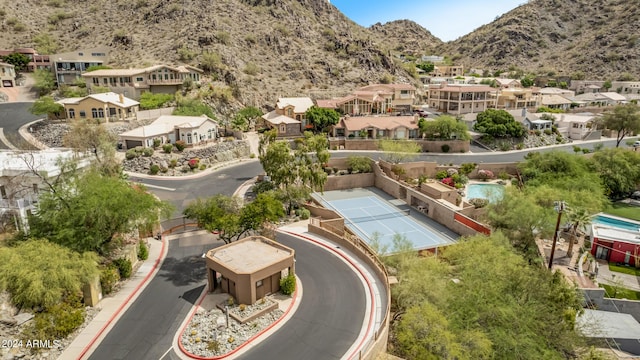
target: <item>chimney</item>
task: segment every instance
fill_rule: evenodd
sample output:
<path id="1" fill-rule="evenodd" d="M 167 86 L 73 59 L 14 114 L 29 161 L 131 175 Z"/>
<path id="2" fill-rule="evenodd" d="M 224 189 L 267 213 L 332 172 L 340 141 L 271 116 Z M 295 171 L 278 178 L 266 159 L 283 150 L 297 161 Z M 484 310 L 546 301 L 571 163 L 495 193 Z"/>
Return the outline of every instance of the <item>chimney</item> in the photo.
<path id="1" fill-rule="evenodd" d="M 527 110 L 526 107 L 523 107 L 522 112 L 522 117 L 525 118 L 526 118 L 527 114 Z"/>
<path id="2" fill-rule="evenodd" d="M 124 97 L 122 93 L 120 93 L 119 96 L 119 102 L 122 104 L 124 104 Z"/>

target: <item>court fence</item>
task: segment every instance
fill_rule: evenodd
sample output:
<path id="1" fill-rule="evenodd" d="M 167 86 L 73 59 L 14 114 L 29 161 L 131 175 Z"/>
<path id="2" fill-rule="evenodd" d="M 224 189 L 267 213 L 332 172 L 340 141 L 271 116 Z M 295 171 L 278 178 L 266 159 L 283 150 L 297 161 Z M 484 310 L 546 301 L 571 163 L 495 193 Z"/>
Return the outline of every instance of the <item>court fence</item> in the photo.
<path id="1" fill-rule="evenodd" d="M 380 260 L 376 251 L 371 248 L 368 244 L 344 227 L 344 219 L 339 215 L 333 211 L 311 203 L 304 206 L 312 213 L 308 227 L 309 232 L 313 233 L 331 240 L 339 245 L 355 254 L 359 259 L 369 265 L 384 286 L 386 295 L 386 305 L 383 319 L 377 329 L 375 330 L 373 338 L 367 341 L 358 353 L 357 359 L 375 359 L 382 353 L 386 352 L 388 340 L 391 296 L 388 273 L 385 266 Z"/>

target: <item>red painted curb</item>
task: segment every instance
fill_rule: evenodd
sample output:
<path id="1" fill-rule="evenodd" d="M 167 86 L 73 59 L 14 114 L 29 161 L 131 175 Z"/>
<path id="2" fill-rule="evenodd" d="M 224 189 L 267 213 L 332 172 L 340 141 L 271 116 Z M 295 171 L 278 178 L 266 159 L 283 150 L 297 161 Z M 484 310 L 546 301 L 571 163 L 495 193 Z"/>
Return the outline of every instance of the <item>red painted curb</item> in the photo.
<path id="1" fill-rule="evenodd" d="M 187 321 L 181 330 L 178 341 L 178 345 L 181 351 L 190 358 L 198 360 L 210 360 L 223 359 L 234 354 L 260 336 L 271 329 L 282 321 L 289 313 L 292 309 L 297 299 L 298 292 L 297 287 L 292 298 L 292 302 L 281 317 L 276 321 L 264 329 L 255 334 L 238 347 L 225 354 L 212 357 L 203 357 L 192 354 L 185 349 L 184 348 L 182 342 L 182 336 L 187 327 L 206 296 L 207 292 L 206 287 L 196 307 L 192 312 Z"/>
<path id="2" fill-rule="evenodd" d="M 163 234 L 162 241 L 162 246 L 161 251 L 159 256 L 156 260 L 150 272 L 146 276 L 143 280 L 134 290 L 119 307 L 109 320 L 100 330 L 83 350 L 77 359 L 80 360 L 84 357 L 90 348 L 91 348 L 106 329 L 120 313 L 133 297 L 133 296 L 137 294 L 141 287 L 146 284 L 154 273 L 157 268 L 163 257 L 165 246 L 166 241 Z"/>
<path id="3" fill-rule="evenodd" d="M 351 259 L 344 255 L 340 252 L 335 251 L 335 249 L 321 242 L 303 235 L 296 233 L 288 231 L 281 231 L 291 235 L 296 236 L 307 240 L 317 244 L 326 248 L 330 250 L 339 255 L 352 265 L 361 275 L 365 280 L 367 284 L 368 288 L 372 301 L 372 308 L 375 308 L 375 297 L 373 293 L 372 284 L 362 271 Z M 357 350 L 361 347 L 365 341 L 367 336 L 371 330 L 373 319 L 374 311 L 372 311 L 369 316 L 369 323 L 365 335 L 358 345 L 356 349 Z M 347 358 L 351 359 L 359 352 L 357 351 L 353 354 Z"/>

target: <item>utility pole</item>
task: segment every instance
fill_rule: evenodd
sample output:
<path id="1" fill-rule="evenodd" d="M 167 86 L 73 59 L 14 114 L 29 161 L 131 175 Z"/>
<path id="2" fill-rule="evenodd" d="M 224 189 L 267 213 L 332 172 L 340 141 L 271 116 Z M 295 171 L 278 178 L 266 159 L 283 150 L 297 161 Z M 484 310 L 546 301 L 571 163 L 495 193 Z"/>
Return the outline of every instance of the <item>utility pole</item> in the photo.
<path id="1" fill-rule="evenodd" d="M 548 268 L 551 270 L 552 268 L 553 261 L 555 249 L 559 231 L 559 228 L 561 221 L 562 214 L 565 209 L 565 205 L 564 201 L 555 201 L 554 203 L 554 207 L 555 209 L 558 213 L 557 221 L 553 238 L 552 248 L 551 249 Z"/>

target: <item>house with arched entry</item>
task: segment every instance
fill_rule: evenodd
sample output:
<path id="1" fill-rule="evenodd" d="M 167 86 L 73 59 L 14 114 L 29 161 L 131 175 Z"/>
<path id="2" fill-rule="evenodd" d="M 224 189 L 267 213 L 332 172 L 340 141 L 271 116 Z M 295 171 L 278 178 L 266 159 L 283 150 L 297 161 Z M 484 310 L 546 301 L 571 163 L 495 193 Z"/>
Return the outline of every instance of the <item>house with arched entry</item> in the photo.
<path id="1" fill-rule="evenodd" d="M 120 134 L 119 136 L 122 147 L 128 149 L 138 147 L 152 147 L 155 140 L 159 140 L 161 144 L 174 143 L 180 140 L 188 147 L 217 140 L 218 134 L 218 123 L 205 115 L 197 116 L 185 116 L 163 115 L 148 125 L 139 127 Z"/>
<path id="2" fill-rule="evenodd" d="M 295 251 L 290 248 L 270 239 L 260 236 L 252 236 L 209 250 L 206 254 L 206 263 L 209 293 L 220 288 L 222 292 L 227 293 L 234 297 L 237 303 L 250 305 L 267 295 L 277 292 L 280 288 L 280 279 L 295 272 Z"/>

